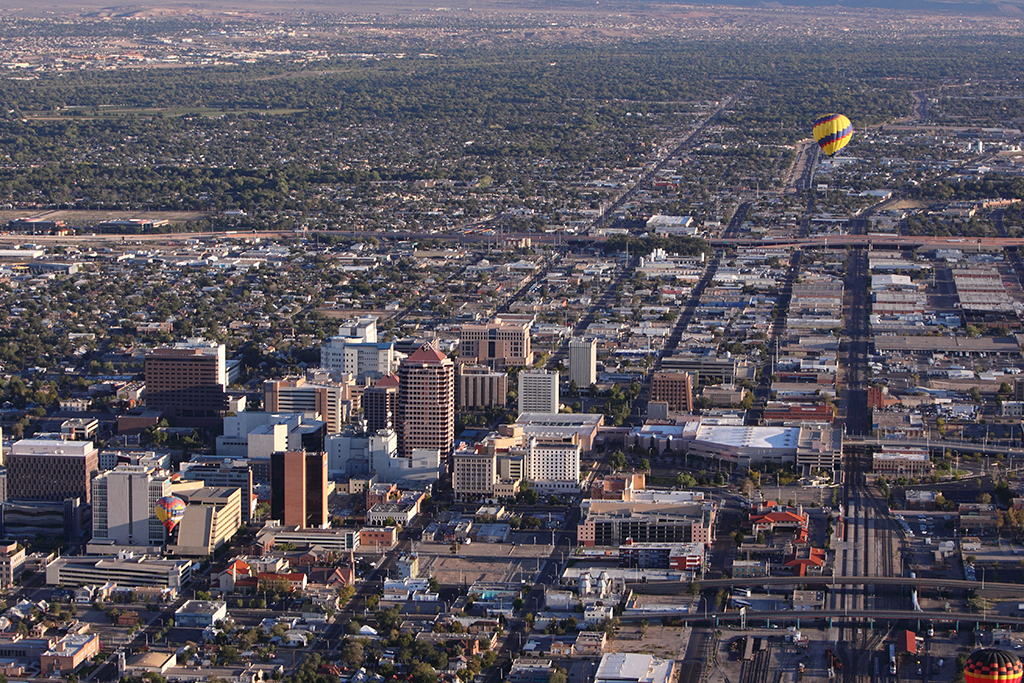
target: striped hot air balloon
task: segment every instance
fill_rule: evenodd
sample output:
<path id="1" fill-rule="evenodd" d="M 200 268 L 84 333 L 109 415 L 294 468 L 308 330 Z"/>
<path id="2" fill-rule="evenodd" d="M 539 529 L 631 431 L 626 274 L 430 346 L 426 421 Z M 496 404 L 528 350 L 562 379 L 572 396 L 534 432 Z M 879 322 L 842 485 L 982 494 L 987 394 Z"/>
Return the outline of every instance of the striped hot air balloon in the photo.
<path id="1" fill-rule="evenodd" d="M 186 503 L 180 498 L 173 496 L 166 496 L 159 499 L 155 504 L 155 514 L 165 527 L 168 533 L 171 533 L 184 515 L 186 507 Z"/>
<path id="2" fill-rule="evenodd" d="M 977 650 L 968 658 L 963 672 L 966 683 L 1019 683 L 1024 673 L 1024 666 L 1016 655 L 1011 652 L 999 649 L 991 648 Z"/>
<path id="3" fill-rule="evenodd" d="M 825 155 L 832 156 L 848 144 L 852 137 L 853 129 L 850 121 L 844 114 L 832 113 L 815 120 L 813 127 L 813 136 Z"/>

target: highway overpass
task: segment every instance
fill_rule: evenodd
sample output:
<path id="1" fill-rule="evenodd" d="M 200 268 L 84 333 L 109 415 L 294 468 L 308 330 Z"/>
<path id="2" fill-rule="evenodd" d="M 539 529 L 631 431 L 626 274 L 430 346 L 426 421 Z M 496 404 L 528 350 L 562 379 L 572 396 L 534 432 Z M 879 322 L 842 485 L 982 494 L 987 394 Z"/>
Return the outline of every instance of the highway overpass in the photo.
<path id="1" fill-rule="evenodd" d="M 906 620 L 930 620 L 936 624 L 947 623 L 952 625 L 985 624 L 1008 626 L 1024 625 L 1024 618 L 991 613 L 897 610 L 796 610 L 752 611 L 748 609 L 745 616 L 747 622 L 766 620 L 770 622 L 791 623 L 799 622 L 810 623 L 817 619 L 828 619 L 844 621 L 853 620 L 895 621 Z M 724 612 L 696 613 L 684 613 L 676 611 L 630 611 L 618 617 L 621 622 L 655 621 L 664 619 L 688 623 L 712 621 L 718 624 L 722 622 L 740 622 L 744 617 L 736 609 Z"/>
<path id="2" fill-rule="evenodd" d="M 847 585 L 860 586 L 870 585 L 877 586 L 889 586 L 893 585 L 926 588 L 946 588 L 951 589 L 997 591 L 1003 593 L 1024 595 L 1024 585 L 1011 583 L 985 582 L 937 578 L 922 578 L 867 576 L 806 576 L 802 577 L 788 576 L 774 576 L 754 578 L 716 579 L 697 581 L 702 590 L 712 588 L 728 588 L 736 586 L 753 587 L 832 586 L 843 586 Z M 671 595 L 685 593 L 690 585 L 684 581 L 650 581 L 648 582 L 630 582 L 626 585 L 636 593 L 654 595 Z"/>
<path id="3" fill-rule="evenodd" d="M 849 436 L 844 438 L 844 445 L 860 445 L 928 448 L 934 450 L 946 449 L 962 452 L 972 452 L 992 454 L 1000 453 L 1012 457 L 1024 457 L 1024 449 L 1009 447 L 995 443 L 986 444 L 968 441 L 941 439 L 878 437 L 863 437 Z"/>

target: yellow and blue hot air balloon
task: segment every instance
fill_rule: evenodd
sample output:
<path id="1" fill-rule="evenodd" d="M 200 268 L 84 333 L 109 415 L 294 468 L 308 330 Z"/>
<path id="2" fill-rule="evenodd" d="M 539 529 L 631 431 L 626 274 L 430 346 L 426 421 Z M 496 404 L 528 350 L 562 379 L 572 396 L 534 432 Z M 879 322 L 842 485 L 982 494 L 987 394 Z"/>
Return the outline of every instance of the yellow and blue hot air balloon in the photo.
<path id="1" fill-rule="evenodd" d="M 846 146 L 852 137 L 853 129 L 850 121 L 844 114 L 832 113 L 815 120 L 813 127 L 813 136 L 825 155 L 833 156 L 841 149 Z"/>
<path id="2" fill-rule="evenodd" d="M 963 673 L 966 683 L 1020 683 L 1024 669 L 1020 660 L 1015 654 L 1004 650 L 990 648 L 976 651 L 968 658 Z"/>
<path id="3" fill-rule="evenodd" d="M 172 532 L 184 515 L 186 507 L 186 503 L 180 498 L 173 496 L 166 496 L 159 499 L 155 504 L 155 514 L 165 527 L 168 533 Z"/>

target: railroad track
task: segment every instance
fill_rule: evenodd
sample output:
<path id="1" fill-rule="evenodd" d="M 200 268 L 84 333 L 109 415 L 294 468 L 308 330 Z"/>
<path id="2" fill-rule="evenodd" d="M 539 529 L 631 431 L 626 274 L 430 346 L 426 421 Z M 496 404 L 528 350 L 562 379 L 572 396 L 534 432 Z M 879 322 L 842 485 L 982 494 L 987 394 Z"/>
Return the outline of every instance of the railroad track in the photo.
<path id="1" fill-rule="evenodd" d="M 894 576 L 892 522 L 886 501 L 880 498 L 876 489 L 868 483 L 865 473 L 871 471 L 871 455 L 868 446 L 847 448 L 844 454 L 843 509 L 849 529 L 844 529 L 846 542 L 836 558 L 842 555 L 844 571 L 856 576 Z M 867 253 L 862 247 L 849 250 L 844 292 L 843 391 L 841 395 L 848 435 L 861 435 L 870 432 L 866 397 L 868 382 L 867 352 L 870 333 L 866 296 L 868 272 Z M 839 640 L 844 642 L 843 655 L 845 665 L 842 675 L 844 683 L 861 683 L 870 679 L 871 654 L 882 642 L 867 623 L 849 625 L 840 630 Z M 844 607 L 858 609 L 902 609 L 901 587 L 872 587 L 845 590 L 839 601 Z M 851 234 L 865 234 L 867 227 L 866 219 L 851 222 Z M 850 631 L 843 637 L 845 628 Z"/>
<path id="2" fill-rule="evenodd" d="M 768 677 L 772 669 L 771 665 L 772 647 L 769 638 L 762 639 L 763 649 L 756 651 L 752 660 L 743 662 L 741 669 L 740 683 L 768 683 Z"/>

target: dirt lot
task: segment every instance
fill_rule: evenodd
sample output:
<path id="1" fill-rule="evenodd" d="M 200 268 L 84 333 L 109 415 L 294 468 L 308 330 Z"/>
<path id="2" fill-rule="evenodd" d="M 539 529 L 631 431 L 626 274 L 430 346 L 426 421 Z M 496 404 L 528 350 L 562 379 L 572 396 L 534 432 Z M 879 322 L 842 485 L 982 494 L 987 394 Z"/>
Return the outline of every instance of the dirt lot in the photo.
<path id="1" fill-rule="evenodd" d="M 551 555 L 551 548 L 547 545 L 513 545 L 509 543 L 495 544 L 482 543 L 459 546 L 457 555 L 452 553 L 450 544 L 423 543 L 416 546 L 420 561 L 420 574 L 433 576 L 442 584 L 467 584 L 477 581 L 532 581 L 532 577 Z"/>
<path id="2" fill-rule="evenodd" d="M 94 211 L 66 210 L 47 211 L 41 210 L 1 210 L 0 215 L 0 224 L 4 225 L 12 219 L 23 217 L 43 217 L 49 220 L 62 220 L 71 226 L 91 226 L 105 220 L 138 218 L 154 220 L 167 220 L 171 222 L 181 222 L 201 218 L 207 214 L 200 212 L 156 212 Z"/>
<path id="3" fill-rule="evenodd" d="M 661 658 L 672 659 L 683 659 L 689 642 L 690 628 L 681 626 L 664 626 L 652 623 L 644 630 L 638 625 L 626 625 L 617 630 L 613 638 L 608 641 L 606 651 L 650 654 Z"/>

